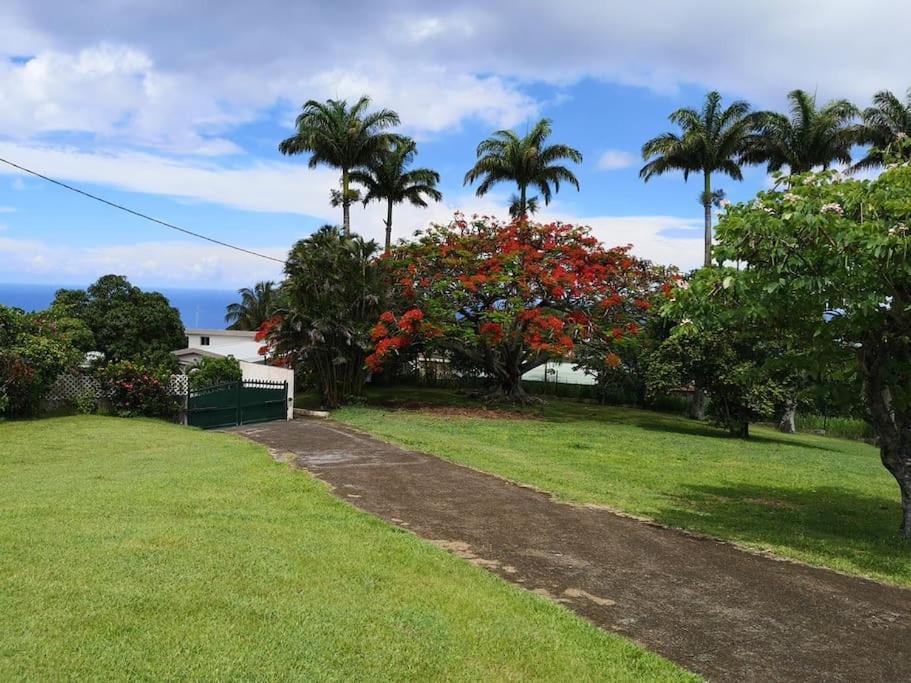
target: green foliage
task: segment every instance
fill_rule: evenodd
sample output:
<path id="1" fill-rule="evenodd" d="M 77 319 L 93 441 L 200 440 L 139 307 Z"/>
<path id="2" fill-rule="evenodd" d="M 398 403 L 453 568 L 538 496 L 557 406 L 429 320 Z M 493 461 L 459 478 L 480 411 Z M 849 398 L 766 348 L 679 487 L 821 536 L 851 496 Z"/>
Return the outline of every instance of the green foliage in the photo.
<path id="1" fill-rule="evenodd" d="M 816 432 L 835 437 L 849 439 L 871 441 L 875 436 L 874 430 L 868 422 L 854 418 L 835 416 L 826 416 L 802 412 L 798 412 L 795 420 L 798 432 Z"/>
<path id="2" fill-rule="evenodd" d="M 749 339 L 740 338 L 730 330 L 707 327 L 697 328 L 689 323 L 665 340 L 650 357 L 646 383 L 649 398 L 658 398 L 693 381 L 697 387 L 707 391 L 710 397 L 708 415 L 735 436 L 747 436 L 749 423 L 771 416 L 785 389 L 767 375 L 760 362 L 761 356 Z"/>
<path id="3" fill-rule="evenodd" d="M 761 324 L 788 331 L 817 354 L 848 351 L 854 355 L 871 420 L 880 440 L 883 463 L 900 484 L 904 511 L 902 533 L 911 538 L 911 447 L 905 435 L 911 432 L 911 187 L 911 166 L 900 158 L 873 181 L 841 179 L 834 171 L 791 177 L 789 190 L 761 192 L 755 202 L 731 207 L 719 226 L 719 258 L 750 263 L 750 268 L 732 277 L 729 283 L 745 303 L 745 313 Z"/>
<path id="4" fill-rule="evenodd" d="M 21 310 L 0 305 L 0 413 L 15 416 L 26 416 L 35 414 L 39 408 L 41 399 L 60 375 L 77 366 L 83 355 L 74 342 L 83 330 L 76 321 L 68 320 L 55 311 L 27 314 Z"/>
<path id="5" fill-rule="evenodd" d="M 229 323 L 228 330 L 256 330 L 263 323 L 283 307 L 284 303 L 282 290 L 271 281 L 262 281 L 255 284 L 253 288 L 242 288 L 237 291 L 241 298 L 240 302 L 232 303 L 226 307 L 225 322 Z"/>
<path id="6" fill-rule="evenodd" d="M 197 389 L 219 384 L 242 381 L 242 372 L 239 361 L 232 356 L 226 357 L 203 357 L 192 366 L 188 371 L 189 384 L 191 388 Z"/>
<path id="7" fill-rule="evenodd" d="M 169 386 L 169 374 L 159 369 L 151 368 L 126 361 L 119 361 L 108 364 L 98 372 L 103 384 L 110 390 L 110 399 L 113 413 L 121 417 L 136 417 L 141 416 L 171 419 L 178 415 L 179 405 L 177 398 L 171 394 Z"/>
<path id="8" fill-rule="evenodd" d="M 73 409 L 77 414 L 86 415 L 98 413 L 99 407 L 99 401 L 93 388 L 86 388 L 76 394 L 71 400 L 71 404 Z"/>
<path id="9" fill-rule="evenodd" d="M 859 129 L 851 123 L 860 114 L 856 107 L 846 100 L 836 100 L 819 107 L 814 96 L 800 89 L 789 92 L 790 116 L 773 112 L 763 112 L 761 116 L 760 134 L 752 140 L 744 156 L 744 160 L 751 163 L 766 163 L 769 172 L 781 171 L 786 165 L 791 174 L 803 174 L 819 166 L 827 168 L 834 163 L 850 164 L 851 160 L 851 147 L 859 141 Z"/>
<path id="10" fill-rule="evenodd" d="M 576 163 L 582 163 L 582 154 L 576 149 L 564 144 L 545 145 L 552 131 L 550 119 L 541 119 L 524 137 L 520 137 L 511 130 L 499 130 L 478 145 L 476 164 L 465 174 L 464 184 L 481 181 L 476 191 L 477 196 L 484 196 L 494 185 L 504 182 L 513 182 L 519 187 L 519 195 L 513 199 L 510 210 L 512 217 L 520 217 L 532 212 L 538 205 L 537 197 L 527 197 L 528 188 L 538 188 L 546 206 L 550 203 L 553 194 L 559 191 L 561 183 L 571 184 L 579 190 L 579 182 L 574 173 L 565 166 L 555 162 L 566 160 Z"/>
<path id="11" fill-rule="evenodd" d="M 385 248 L 388 253 L 391 246 L 392 212 L 394 205 L 408 201 L 412 206 L 427 207 L 427 200 L 440 201 L 443 195 L 437 188 L 440 178 L 438 173 L 428 168 L 409 168 L 416 154 L 416 143 L 408 138 L 401 138 L 392 141 L 388 148 L 382 151 L 361 170 L 356 170 L 351 173 L 351 181 L 361 185 L 367 190 L 362 199 L 365 206 L 372 201 L 387 201 L 386 235 Z"/>
<path id="12" fill-rule="evenodd" d="M 319 389 L 324 406 L 332 408 L 361 394 L 366 377 L 364 362 L 371 347 L 370 330 L 378 317 L 385 299 L 386 286 L 381 275 L 382 263 L 376 259 L 377 245 L 358 236 L 344 237 L 336 227 L 324 226 L 311 236 L 295 243 L 285 265 L 287 310 L 262 326 L 259 337 L 269 345 L 273 360 L 288 364 Z"/>
<path id="13" fill-rule="evenodd" d="M 901 143 L 911 136 L 911 90 L 910 88 L 903 103 L 893 92 L 885 90 L 877 92 L 873 98 L 873 105 L 864 110 L 862 116 L 863 122 L 859 131 L 858 141 L 871 146 L 864 158 L 855 164 L 854 169 L 866 169 L 884 165 L 888 157 L 897 153 L 905 159 L 911 158 L 911 149 Z"/>
<path id="14" fill-rule="evenodd" d="M 160 366 L 176 371 L 177 363 L 171 352 L 185 345 L 185 332 L 177 309 L 172 307 L 164 296 L 156 292 L 145 292 L 129 283 L 124 276 L 104 275 L 86 290 L 58 290 L 51 308 L 62 315 L 82 321 L 94 338 L 91 350 L 104 352 L 106 361 L 130 360 L 150 366 Z"/>
<path id="15" fill-rule="evenodd" d="M 341 188 L 335 196 L 343 208 L 343 227 L 346 235 L 350 234 L 349 209 L 356 196 L 349 187 L 351 171 L 369 165 L 399 138 L 386 130 L 399 124 L 399 117 L 394 111 L 383 109 L 367 113 L 371 98 L 364 95 L 350 107 L 346 100 L 306 101 L 296 120 L 297 133 L 280 143 L 279 151 L 285 155 L 309 154 L 309 168 L 315 168 L 321 164 L 341 170 Z"/>

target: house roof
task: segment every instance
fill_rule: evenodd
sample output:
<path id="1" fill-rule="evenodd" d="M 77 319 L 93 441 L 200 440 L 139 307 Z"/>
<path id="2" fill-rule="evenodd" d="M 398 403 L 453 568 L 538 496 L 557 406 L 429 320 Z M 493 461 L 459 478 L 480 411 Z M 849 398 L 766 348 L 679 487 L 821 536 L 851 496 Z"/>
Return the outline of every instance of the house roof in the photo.
<path id="1" fill-rule="evenodd" d="M 265 360 L 259 353 L 260 344 L 253 341 L 242 340 L 234 343 L 203 347 L 190 347 L 171 352 L 179 358 L 194 355 L 210 357 L 223 357 L 232 356 L 239 360 L 254 363 L 261 363 Z"/>
<path id="2" fill-rule="evenodd" d="M 231 330 L 207 328 L 189 328 L 184 331 L 189 335 L 220 336 L 237 337 L 252 340 L 257 332 L 255 331 Z"/>

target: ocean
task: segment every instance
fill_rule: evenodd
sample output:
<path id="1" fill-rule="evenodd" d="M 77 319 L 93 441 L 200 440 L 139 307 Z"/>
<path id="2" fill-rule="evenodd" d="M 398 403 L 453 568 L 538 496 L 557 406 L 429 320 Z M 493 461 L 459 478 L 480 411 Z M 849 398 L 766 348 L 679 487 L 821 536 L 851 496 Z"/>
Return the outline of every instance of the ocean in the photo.
<path id="1" fill-rule="evenodd" d="M 239 300 L 238 294 L 232 290 L 215 290 L 168 288 L 142 287 L 143 291 L 158 291 L 168 298 L 172 306 L 178 309 L 185 327 L 196 328 L 225 329 L 224 315 L 227 305 Z M 61 288 L 80 288 L 74 285 L 0 283 L 0 304 L 30 311 L 40 310 L 48 307 L 52 301 L 57 290 Z"/>

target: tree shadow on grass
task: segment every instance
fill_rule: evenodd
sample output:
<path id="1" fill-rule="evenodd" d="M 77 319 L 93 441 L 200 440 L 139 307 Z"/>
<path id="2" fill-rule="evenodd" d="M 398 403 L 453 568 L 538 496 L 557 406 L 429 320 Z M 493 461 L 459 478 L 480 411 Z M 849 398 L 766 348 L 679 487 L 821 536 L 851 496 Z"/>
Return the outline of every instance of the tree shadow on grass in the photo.
<path id="1" fill-rule="evenodd" d="M 812 489 L 800 489 L 744 484 L 722 486 L 683 486 L 681 494 L 670 499 L 669 504 L 651 515 L 658 521 L 669 526 L 690 529 L 758 546 L 783 546 L 797 551 L 794 556 L 816 564 L 822 564 L 846 571 L 891 577 L 892 581 L 911 585 L 911 544 L 897 536 L 900 512 L 897 486 L 894 496 L 868 494 L 840 487 L 829 486 Z"/>

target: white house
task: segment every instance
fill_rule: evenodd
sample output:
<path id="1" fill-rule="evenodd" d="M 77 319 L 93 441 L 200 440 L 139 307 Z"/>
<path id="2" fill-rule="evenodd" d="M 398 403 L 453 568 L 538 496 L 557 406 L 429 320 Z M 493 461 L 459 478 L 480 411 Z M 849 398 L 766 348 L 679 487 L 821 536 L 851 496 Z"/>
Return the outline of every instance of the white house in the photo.
<path id="1" fill-rule="evenodd" d="M 177 357 L 181 367 L 185 370 L 204 357 L 223 357 L 232 356 L 238 360 L 244 380 L 268 380 L 288 383 L 288 408 L 287 419 L 293 419 L 294 375 L 292 369 L 266 365 L 264 357 L 258 353 L 262 343 L 254 341 L 255 331 L 243 331 L 193 328 L 186 330 L 187 338 L 186 348 L 171 352 Z"/>

